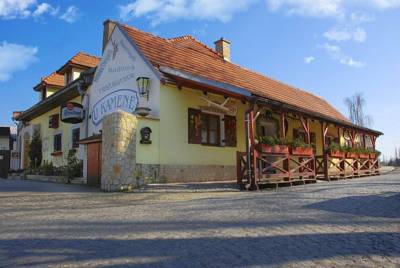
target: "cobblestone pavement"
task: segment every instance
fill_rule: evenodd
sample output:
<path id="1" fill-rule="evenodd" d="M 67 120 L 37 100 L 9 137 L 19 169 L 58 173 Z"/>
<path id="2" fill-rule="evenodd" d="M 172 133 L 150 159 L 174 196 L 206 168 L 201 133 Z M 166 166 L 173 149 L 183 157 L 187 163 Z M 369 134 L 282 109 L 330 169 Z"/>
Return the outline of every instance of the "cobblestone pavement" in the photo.
<path id="1" fill-rule="evenodd" d="M 184 185 L 152 186 L 135 193 L 103 193 L 89 187 L 25 181 L 0 180 L 0 267 L 128 267 L 346 267 L 400 267 L 400 173 L 382 176 L 301 186 L 268 191 L 252 192 L 240 192 L 231 187 L 211 184 L 206 186 Z"/>

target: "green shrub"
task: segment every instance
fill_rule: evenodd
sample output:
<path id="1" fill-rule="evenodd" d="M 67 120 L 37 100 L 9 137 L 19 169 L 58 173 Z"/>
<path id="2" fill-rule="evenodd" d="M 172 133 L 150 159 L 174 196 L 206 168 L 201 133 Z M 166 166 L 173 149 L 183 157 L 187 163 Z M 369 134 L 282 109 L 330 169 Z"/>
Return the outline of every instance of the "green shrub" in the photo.
<path id="1" fill-rule="evenodd" d="M 67 162 L 67 166 L 65 166 L 63 171 L 68 180 L 68 182 L 74 178 L 83 176 L 82 175 L 83 168 L 83 164 L 82 161 L 77 158 L 76 155 L 76 150 L 70 150 L 68 153 Z"/>
<path id="2" fill-rule="evenodd" d="M 311 146 L 311 145 L 303 141 L 302 139 L 297 138 L 293 140 L 290 144 L 291 147 L 295 148 L 299 147 L 302 148 L 310 148 Z"/>
<path id="3" fill-rule="evenodd" d="M 36 128 L 33 134 L 32 139 L 29 145 L 29 164 L 30 168 L 36 169 L 41 165 L 42 159 L 42 143 L 40 135 L 40 131 Z"/>
<path id="4" fill-rule="evenodd" d="M 45 160 L 42 165 L 41 165 L 39 169 L 40 175 L 44 175 L 49 176 L 54 175 L 54 167 L 52 161 L 48 162 Z"/>

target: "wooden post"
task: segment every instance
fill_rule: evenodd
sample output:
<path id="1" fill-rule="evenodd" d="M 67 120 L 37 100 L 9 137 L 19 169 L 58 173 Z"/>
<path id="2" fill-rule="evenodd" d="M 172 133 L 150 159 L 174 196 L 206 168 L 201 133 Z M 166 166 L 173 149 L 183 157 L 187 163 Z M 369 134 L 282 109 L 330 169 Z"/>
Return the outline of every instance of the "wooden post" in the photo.
<path id="1" fill-rule="evenodd" d="M 321 126 L 322 142 L 323 155 L 325 153 L 326 145 L 326 138 L 329 127 L 329 124 L 327 123 L 325 124 L 324 122 L 320 122 Z"/>
<path id="2" fill-rule="evenodd" d="M 258 189 L 257 180 L 257 172 L 256 174 L 257 166 L 257 152 L 255 149 L 254 126 L 255 128 L 254 112 L 254 108 L 250 111 L 249 116 L 249 124 L 250 122 L 249 129 L 250 129 L 249 133 L 250 147 L 250 151 L 252 156 L 250 162 L 251 160 L 252 172 L 250 190 L 256 190 Z"/>
<path id="3" fill-rule="evenodd" d="M 365 133 L 362 134 L 363 140 L 363 144 L 364 148 L 367 148 L 366 144 Z"/>
<path id="4" fill-rule="evenodd" d="M 281 128 L 281 137 L 282 139 L 286 139 L 285 122 L 286 115 L 285 112 L 283 112 L 280 114 Z M 286 158 L 288 158 L 283 161 L 283 168 L 288 174 L 289 172 L 289 155 L 287 155 Z M 290 173 L 289 175 L 289 181 L 290 179 Z"/>
<path id="5" fill-rule="evenodd" d="M 281 137 L 282 139 L 286 139 L 285 122 L 286 115 L 283 111 L 280 115 L 281 127 Z"/>
<path id="6" fill-rule="evenodd" d="M 303 116 L 300 116 L 300 120 L 302 124 L 304 130 L 306 134 L 306 141 L 309 145 L 311 143 L 310 136 L 310 126 L 308 118 L 304 118 Z"/>
<path id="7" fill-rule="evenodd" d="M 376 143 L 377 137 L 378 136 L 370 135 L 370 137 L 374 151 L 376 148 Z"/>

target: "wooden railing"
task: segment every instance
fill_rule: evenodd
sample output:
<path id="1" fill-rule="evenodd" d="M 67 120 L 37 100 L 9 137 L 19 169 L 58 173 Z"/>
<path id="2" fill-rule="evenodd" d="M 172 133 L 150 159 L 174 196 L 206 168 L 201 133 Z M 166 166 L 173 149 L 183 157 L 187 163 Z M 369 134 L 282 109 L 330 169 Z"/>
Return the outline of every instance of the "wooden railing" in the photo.
<path id="1" fill-rule="evenodd" d="M 290 183 L 298 181 L 316 180 L 315 163 L 314 155 L 293 155 L 289 153 L 282 154 L 276 153 L 262 153 L 254 150 L 254 153 L 256 168 L 252 167 L 252 172 L 254 172 L 255 179 L 257 184 L 264 183 Z M 246 166 L 247 160 L 246 153 L 241 152 L 237 152 L 237 180 L 238 184 L 250 183 Z"/>
<path id="2" fill-rule="evenodd" d="M 317 177 L 321 179 L 327 180 L 348 178 L 364 176 L 373 175 L 379 174 L 379 162 L 377 158 L 362 158 L 358 157 L 354 158 L 347 158 L 344 156 L 331 156 L 327 154 L 315 156 L 316 162 L 316 169 Z"/>

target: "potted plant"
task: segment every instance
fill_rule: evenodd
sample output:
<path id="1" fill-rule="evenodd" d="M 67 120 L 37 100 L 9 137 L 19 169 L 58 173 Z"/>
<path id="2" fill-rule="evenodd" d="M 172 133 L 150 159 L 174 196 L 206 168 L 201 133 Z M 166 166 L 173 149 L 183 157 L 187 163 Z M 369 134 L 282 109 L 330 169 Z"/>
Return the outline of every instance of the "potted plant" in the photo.
<path id="1" fill-rule="evenodd" d="M 341 158 L 345 157 L 345 153 L 343 149 L 340 145 L 336 143 L 332 143 L 328 148 L 328 155 L 332 157 Z"/>
<path id="2" fill-rule="evenodd" d="M 372 149 L 369 154 L 370 155 L 370 159 L 375 159 L 380 156 L 381 153 L 377 150 L 373 149 Z"/>
<path id="3" fill-rule="evenodd" d="M 356 150 L 358 154 L 358 157 L 361 159 L 368 159 L 370 157 L 369 150 L 367 149 L 361 148 L 360 148 L 356 149 Z"/>
<path id="4" fill-rule="evenodd" d="M 310 144 L 305 143 L 304 141 L 299 139 L 295 139 L 291 144 L 291 154 L 294 155 L 307 156 L 311 156 L 313 153 L 313 149 Z"/>
<path id="5" fill-rule="evenodd" d="M 346 150 L 346 158 L 354 159 L 358 157 L 357 153 L 356 153 L 352 147 L 348 146 L 346 146 L 347 147 L 344 147 L 345 152 Z"/>
<path id="6" fill-rule="evenodd" d="M 286 145 L 286 141 L 274 137 L 268 136 L 258 137 L 258 144 L 255 145 L 255 149 L 260 152 L 264 153 L 281 154 L 288 154 L 289 152 L 288 146 Z"/>

